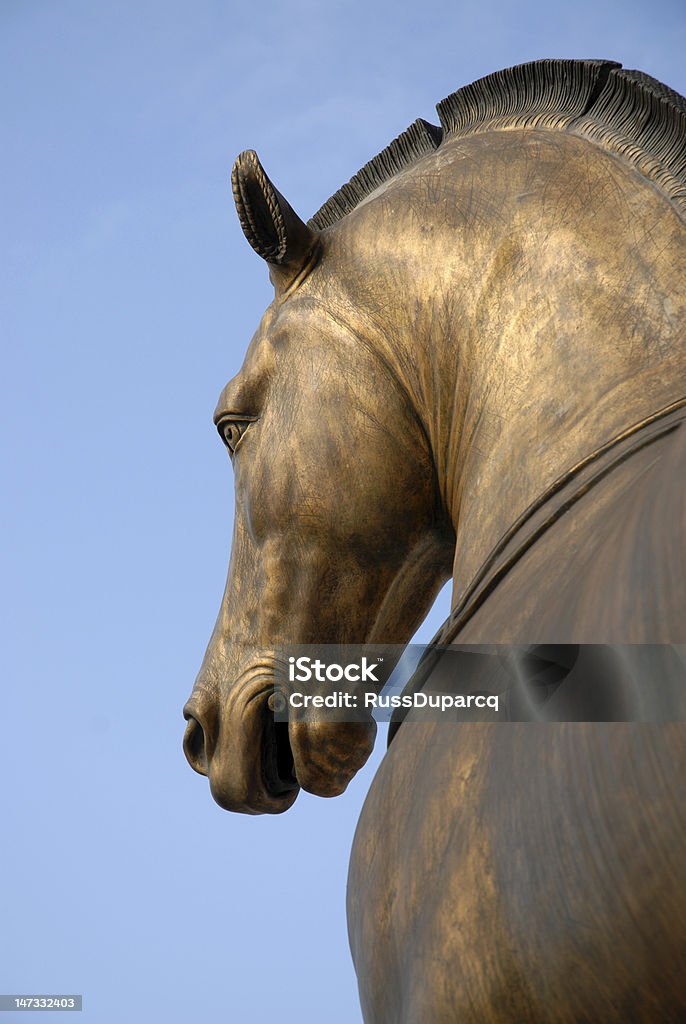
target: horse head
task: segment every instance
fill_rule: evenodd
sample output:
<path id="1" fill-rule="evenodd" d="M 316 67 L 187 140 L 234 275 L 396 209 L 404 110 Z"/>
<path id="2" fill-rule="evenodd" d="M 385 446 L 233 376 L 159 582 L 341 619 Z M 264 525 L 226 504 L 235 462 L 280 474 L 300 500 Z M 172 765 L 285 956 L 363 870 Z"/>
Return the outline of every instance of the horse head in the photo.
<path id="1" fill-rule="evenodd" d="M 269 265 L 275 296 L 251 342 L 242 369 L 223 389 L 214 419 L 232 461 L 235 478 L 235 523 L 228 578 L 216 625 L 184 716 L 188 719 L 184 748 L 192 768 L 209 778 L 212 795 L 223 808 L 250 813 L 279 813 L 292 806 L 300 787 L 324 797 L 340 794 L 372 750 L 376 726 L 370 714 L 356 721 L 327 722 L 291 710 L 287 724 L 274 721 L 272 694 L 278 689 L 280 646 L 292 644 L 407 643 L 450 571 L 454 538 L 443 517 L 429 442 L 409 396 L 387 362 L 350 319 L 340 301 L 341 272 L 349 255 L 336 250 L 332 231 L 319 232 L 302 221 L 267 178 L 254 152 L 239 156 L 231 179 L 241 225 L 250 244 Z"/>

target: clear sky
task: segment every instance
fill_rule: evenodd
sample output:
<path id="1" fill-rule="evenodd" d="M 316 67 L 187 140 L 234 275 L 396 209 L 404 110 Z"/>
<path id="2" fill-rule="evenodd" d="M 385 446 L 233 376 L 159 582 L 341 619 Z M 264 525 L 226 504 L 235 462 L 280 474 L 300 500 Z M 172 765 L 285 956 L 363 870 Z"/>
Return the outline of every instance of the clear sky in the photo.
<path id="1" fill-rule="evenodd" d="M 245 243 L 229 198 L 228 173 L 239 150 L 256 147 L 270 176 L 304 218 L 418 115 L 435 122 L 434 104 L 463 84 L 505 66 L 541 57 L 607 57 L 644 70 L 686 94 L 686 7 L 682 0 L 599 0 L 564 3 L 434 0 L 409 5 L 367 0 L 267 0 L 255 5 L 204 0 L 0 0 L 0 73 L 3 272 L 0 281 L 3 349 L 2 402 L 2 742 L 0 746 L 0 992 L 84 993 L 84 1023 L 213 1022 L 347 1024 L 360 1020 L 343 916 L 346 869 L 356 818 L 384 744 L 344 797 L 329 802 L 303 794 L 285 816 L 253 818 L 223 813 L 182 757 L 182 712 L 214 621 L 223 588 L 231 533 L 232 495 L 229 463 L 210 421 L 217 394 L 236 369 L 271 294 L 264 266 Z M 446 594 L 421 631 L 428 639 L 447 612 Z"/>

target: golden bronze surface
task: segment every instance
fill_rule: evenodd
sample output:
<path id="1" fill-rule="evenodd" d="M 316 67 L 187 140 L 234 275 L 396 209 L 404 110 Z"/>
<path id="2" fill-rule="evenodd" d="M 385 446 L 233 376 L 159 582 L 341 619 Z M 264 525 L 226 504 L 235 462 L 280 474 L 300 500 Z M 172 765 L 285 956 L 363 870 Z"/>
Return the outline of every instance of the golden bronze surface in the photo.
<path id="1" fill-rule="evenodd" d="M 407 643 L 445 580 L 453 578 L 453 614 L 441 633 L 443 642 L 542 644 L 674 644 L 686 642 L 684 570 L 686 449 L 686 101 L 659 82 L 604 61 L 541 61 L 491 75 L 438 104 L 441 128 L 417 121 L 304 224 L 270 182 L 253 152 L 238 157 L 231 180 L 245 237 L 268 264 L 276 294 L 249 347 L 242 370 L 223 390 L 214 418 L 235 466 L 236 514 L 228 581 L 214 632 L 188 705 L 185 753 L 224 808 L 252 813 L 285 811 L 303 788 L 326 797 L 341 792 L 373 748 L 374 720 L 327 723 L 292 712 L 285 732 L 274 725 L 271 705 L 281 645 Z M 418 724 L 409 720 L 397 735 L 369 793 L 352 852 L 348 902 L 351 943 L 367 1022 L 679 1021 L 685 1018 L 686 871 L 683 726 L 642 723 Z"/>

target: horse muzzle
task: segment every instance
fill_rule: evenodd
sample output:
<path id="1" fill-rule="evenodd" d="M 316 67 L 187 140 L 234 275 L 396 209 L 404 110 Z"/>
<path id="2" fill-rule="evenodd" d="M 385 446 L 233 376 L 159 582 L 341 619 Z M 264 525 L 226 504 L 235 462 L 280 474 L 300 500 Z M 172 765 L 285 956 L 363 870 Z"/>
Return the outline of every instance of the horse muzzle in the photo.
<path id="1" fill-rule="evenodd" d="M 274 690 L 273 680 L 264 678 L 233 692 L 222 708 L 216 697 L 197 687 L 183 710 L 187 723 L 184 739 L 184 752 L 191 767 L 197 772 L 208 777 L 213 798 L 223 809 L 249 814 L 282 813 L 293 805 L 300 788 L 295 775 L 293 758 L 288 737 L 288 723 L 276 721 L 268 701 Z"/>

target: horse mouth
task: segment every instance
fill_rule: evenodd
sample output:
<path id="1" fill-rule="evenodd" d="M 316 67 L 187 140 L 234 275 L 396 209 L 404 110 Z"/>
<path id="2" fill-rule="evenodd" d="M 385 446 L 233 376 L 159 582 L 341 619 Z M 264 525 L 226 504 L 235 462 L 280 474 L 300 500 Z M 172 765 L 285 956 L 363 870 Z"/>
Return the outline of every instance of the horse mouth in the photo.
<path id="1" fill-rule="evenodd" d="M 262 772 L 264 786 L 270 797 L 280 797 L 300 788 L 295 773 L 295 763 L 288 733 L 288 721 L 277 720 L 268 703 L 265 702 L 262 750 Z"/>

